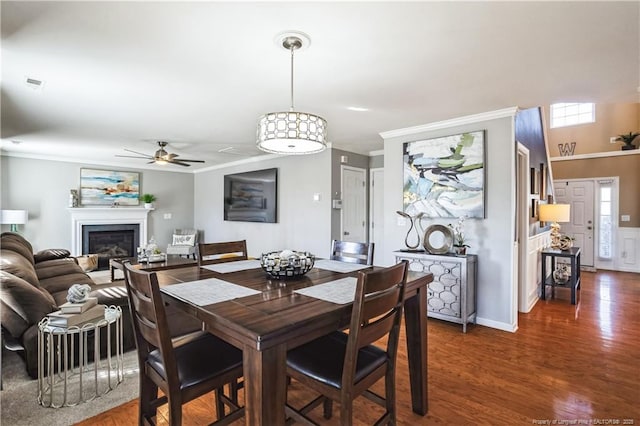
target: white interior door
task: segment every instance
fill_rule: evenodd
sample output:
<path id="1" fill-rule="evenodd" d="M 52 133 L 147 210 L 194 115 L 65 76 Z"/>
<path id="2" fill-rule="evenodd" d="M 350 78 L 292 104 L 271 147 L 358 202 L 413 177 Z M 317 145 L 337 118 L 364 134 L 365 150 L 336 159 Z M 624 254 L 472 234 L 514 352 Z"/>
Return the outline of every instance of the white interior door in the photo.
<path id="1" fill-rule="evenodd" d="M 574 246 L 581 248 L 581 264 L 587 266 L 594 266 L 594 213 L 595 209 L 594 200 L 594 182 L 587 180 L 574 180 L 568 181 L 554 180 L 554 192 L 557 203 L 566 204 L 570 204 L 570 222 L 561 224 L 561 233 L 574 238 Z"/>
<path id="2" fill-rule="evenodd" d="M 374 265 L 383 266 L 384 240 L 384 168 L 380 168 L 370 170 L 370 221 L 369 228 L 370 242 L 375 243 L 374 252 Z"/>
<path id="3" fill-rule="evenodd" d="M 366 242 L 367 225 L 366 198 L 366 170 L 342 165 L 341 170 L 342 203 L 341 216 L 341 239 L 345 241 L 360 242 Z"/>

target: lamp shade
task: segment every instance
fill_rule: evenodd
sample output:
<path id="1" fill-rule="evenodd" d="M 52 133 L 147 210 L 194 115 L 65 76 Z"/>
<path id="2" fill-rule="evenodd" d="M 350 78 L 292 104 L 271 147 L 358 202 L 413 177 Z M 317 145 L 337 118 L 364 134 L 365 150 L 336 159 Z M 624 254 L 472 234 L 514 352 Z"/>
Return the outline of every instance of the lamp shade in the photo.
<path id="1" fill-rule="evenodd" d="M 10 225 L 26 224 L 28 219 L 28 210 L 1 210 L 1 218 L 0 222 L 3 224 L 12 224 Z"/>
<path id="2" fill-rule="evenodd" d="M 321 152 L 326 148 L 327 124 L 326 119 L 313 114 L 301 112 L 291 111 L 287 112 L 275 112 L 266 114 L 259 118 L 257 133 L 257 148 L 270 153 L 283 154 L 308 154 Z"/>
<path id="3" fill-rule="evenodd" d="M 570 204 L 541 204 L 539 207 L 539 220 L 545 222 L 570 222 Z"/>

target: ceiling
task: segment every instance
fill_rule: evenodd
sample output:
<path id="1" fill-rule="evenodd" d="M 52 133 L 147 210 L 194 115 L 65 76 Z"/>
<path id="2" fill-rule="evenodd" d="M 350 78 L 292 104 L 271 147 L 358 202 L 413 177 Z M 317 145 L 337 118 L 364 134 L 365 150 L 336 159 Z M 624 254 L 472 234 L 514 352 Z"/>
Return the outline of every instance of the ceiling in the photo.
<path id="1" fill-rule="evenodd" d="M 640 83 L 639 2 L 351 2 L 21 2 L 1 1 L 2 60 L 1 146 L 3 154 L 189 172 L 264 154 L 254 148 L 257 117 L 267 112 L 289 109 L 289 54 L 273 42 L 277 34 L 286 30 L 303 31 L 311 37 L 311 46 L 295 55 L 295 109 L 325 116 L 332 147 L 363 154 L 382 149 L 381 132 L 515 106 L 524 108 L 566 101 L 609 103 L 637 102 Z M 204 159 L 204 164 L 194 163 L 191 167 L 147 165 L 145 160 L 115 157 L 126 154 L 125 148 L 153 155 L 159 140 L 170 142 L 167 150 L 188 159 Z M 38 90 L 25 81 L 29 78 L 43 81 Z M 352 111 L 350 107 L 365 108 L 369 111 Z"/>

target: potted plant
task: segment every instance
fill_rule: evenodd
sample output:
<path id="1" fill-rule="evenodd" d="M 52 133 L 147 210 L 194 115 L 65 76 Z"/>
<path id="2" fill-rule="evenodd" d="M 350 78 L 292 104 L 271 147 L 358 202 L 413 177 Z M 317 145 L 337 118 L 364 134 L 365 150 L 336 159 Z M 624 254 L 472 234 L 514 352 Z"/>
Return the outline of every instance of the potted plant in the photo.
<path id="1" fill-rule="evenodd" d="M 623 134 L 618 136 L 618 137 L 614 140 L 623 142 L 622 150 L 632 150 L 637 148 L 633 144 L 633 142 L 638 135 L 640 135 L 640 133 L 636 132 L 630 132 L 627 134 Z"/>
<path id="2" fill-rule="evenodd" d="M 453 249 L 455 254 L 460 255 L 466 255 L 466 249 L 471 246 L 466 244 L 465 239 L 464 229 L 464 225 L 465 217 L 463 216 L 458 219 L 458 221 L 455 225 L 449 224 L 448 226 L 452 229 L 453 233 Z"/>
<path id="3" fill-rule="evenodd" d="M 144 202 L 144 206 L 146 209 L 150 209 L 154 208 L 153 203 L 156 199 L 156 197 L 152 194 L 147 193 L 139 197 L 140 201 Z"/>

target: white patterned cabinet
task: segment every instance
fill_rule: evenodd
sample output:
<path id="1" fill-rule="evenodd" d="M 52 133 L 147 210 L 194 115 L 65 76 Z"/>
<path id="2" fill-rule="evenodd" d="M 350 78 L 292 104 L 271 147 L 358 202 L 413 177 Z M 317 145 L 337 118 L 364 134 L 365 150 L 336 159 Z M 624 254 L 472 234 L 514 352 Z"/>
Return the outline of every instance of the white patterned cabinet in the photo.
<path id="1" fill-rule="evenodd" d="M 452 254 L 435 255 L 424 253 L 397 251 L 394 254 L 397 262 L 408 259 L 410 271 L 431 272 L 434 277 L 428 288 L 427 295 L 427 304 L 428 316 L 439 319 L 462 324 L 463 330 L 466 334 L 466 327 L 469 322 L 475 323 L 476 315 L 476 289 L 477 267 L 477 255 L 459 256 Z"/>

